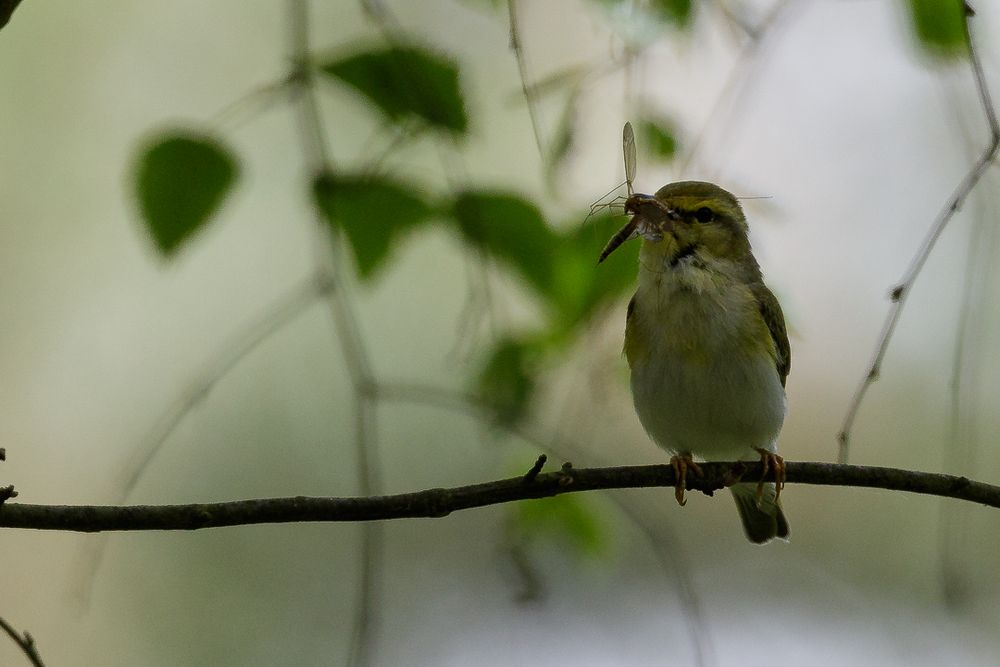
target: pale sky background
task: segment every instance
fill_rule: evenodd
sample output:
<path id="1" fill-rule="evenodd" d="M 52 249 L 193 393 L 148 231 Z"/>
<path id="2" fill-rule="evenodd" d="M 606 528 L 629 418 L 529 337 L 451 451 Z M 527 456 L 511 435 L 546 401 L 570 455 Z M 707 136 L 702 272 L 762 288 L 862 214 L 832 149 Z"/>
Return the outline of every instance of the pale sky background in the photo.
<path id="1" fill-rule="evenodd" d="M 293 114 L 287 103 L 219 124 L 220 112 L 252 91 L 280 79 L 287 65 L 285 2 L 95 2 L 25 0 L 0 38 L 0 445 L 8 450 L 0 481 L 15 484 L 24 503 L 116 503 L 124 475 L 163 415 L 232 340 L 311 273 L 315 239 Z M 507 11 L 485 2 L 384 0 L 406 31 L 458 60 L 473 122 L 467 144 L 455 162 L 467 182 L 511 189 L 540 202 L 555 220 L 569 220 L 621 180 L 620 127 L 644 104 L 675 121 L 683 148 L 705 132 L 687 169 L 654 164 L 640 148 L 636 189 L 648 192 L 678 178 L 712 180 L 741 195 L 770 197 L 745 202 L 756 253 L 789 321 L 793 359 L 781 452 L 791 460 L 831 460 L 849 398 L 867 366 L 895 284 L 949 194 L 988 140 L 967 64 L 931 62 L 914 45 L 901 1 L 792 1 L 753 59 L 740 53 L 740 40 L 709 2 L 689 34 L 664 33 L 631 73 L 594 79 L 581 93 L 577 145 L 554 193 L 548 192 L 508 42 Z M 790 485 L 783 494 L 793 541 L 756 548 L 745 541 L 730 499 L 696 496 L 681 510 L 663 488 L 616 495 L 652 526 L 665 556 L 658 561 L 641 529 L 604 495 L 583 499 L 607 525 L 610 547 L 602 557 L 582 559 L 556 541 L 529 550 L 547 595 L 533 604 L 517 603 L 518 580 L 506 548 L 507 507 L 387 524 L 374 662 L 387 665 L 692 664 L 690 586 L 711 665 L 994 665 L 1000 660 L 998 585 L 1000 512 L 970 505 L 882 491 Z M 86 574 L 100 536 L 6 530 L 0 616 L 33 634 L 47 665 L 343 665 L 351 626 L 360 528 L 349 525 L 287 525 L 182 533 L 112 535 L 97 575 Z M 943 236 L 915 287 L 883 369 L 858 418 L 851 461 L 1000 480 L 998 385 L 1000 374 L 996 214 L 1000 192 L 993 170 Z M 287 495 L 356 494 L 351 395 L 342 356 L 324 306 L 306 309 L 237 365 L 187 416 L 146 471 L 130 503 L 172 503 Z M 438 229 L 411 239 L 376 284 L 351 288 L 363 337 L 379 378 L 462 389 L 491 338 L 487 327 L 470 340 L 457 334 L 473 272 L 457 241 Z M 127 175 L 138 142 L 160 127 L 178 124 L 214 128 L 243 158 L 244 177 L 209 229 L 168 264 L 157 257 L 137 218 Z M 631 409 L 620 348 L 625 299 L 555 370 L 531 430 L 574 443 L 575 466 L 664 462 L 667 456 L 648 441 Z M 530 466 L 540 449 L 490 429 L 468 413 L 388 403 L 377 411 L 386 492 L 500 479 Z M 532 78 L 578 64 L 599 67 L 622 50 L 621 31 L 650 31 L 591 2 L 520 2 L 521 36 Z M 372 118 L 355 96 L 326 83 L 320 88 L 332 154 L 341 166 L 363 166 L 372 151 Z M 355 2 L 313 2 L 312 35 L 317 53 L 343 52 L 378 38 Z M 1000 10 L 982 0 L 974 25 L 993 94 L 1000 92 Z M 435 190 L 445 184 L 438 148 L 426 141 L 395 157 L 392 167 Z M 500 327 L 531 323 L 537 312 L 510 278 L 497 277 L 495 306 Z M 971 289 L 956 423 L 953 369 L 965 282 Z M 942 542 L 955 579 L 967 592 L 952 606 L 942 602 Z M 543 134 L 551 138 L 563 107 L 558 95 L 540 109 Z M 11 642 L 0 640 L 0 664 L 26 664 Z M 738 3 L 754 21 L 774 3 Z M 737 62 L 744 62 L 735 90 L 725 82 Z"/>

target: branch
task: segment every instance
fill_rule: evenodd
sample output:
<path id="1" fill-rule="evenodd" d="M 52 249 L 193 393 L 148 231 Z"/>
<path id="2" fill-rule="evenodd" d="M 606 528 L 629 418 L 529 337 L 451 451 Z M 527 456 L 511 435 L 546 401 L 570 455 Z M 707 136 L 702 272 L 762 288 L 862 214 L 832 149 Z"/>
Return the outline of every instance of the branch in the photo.
<path id="1" fill-rule="evenodd" d="M 17 7 L 21 0 L 0 0 L 0 28 L 3 28 L 9 21 L 13 12 Z"/>
<path id="2" fill-rule="evenodd" d="M 35 645 L 34 639 L 28 632 L 20 633 L 4 619 L 0 617 L 0 629 L 7 633 L 24 653 L 33 667 L 45 667 Z"/>
<path id="3" fill-rule="evenodd" d="M 517 12 L 517 0 L 507 0 L 509 19 L 509 48 L 513 52 L 518 68 L 522 90 L 539 154 L 544 160 L 545 154 L 544 145 L 538 117 L 538 103 L 536 89 L 528 84 L 528 71 L 525 53 L 520 40 Z"/>
<path id="4" fill-rule="evenodd" d="M 966 3 L 966 31 L 968 43 L 970 64 L 978 95 L 987 123 L 990 135 L 980 157 L 959 183 L 933 222 L 916 254 L 912 259 L 904 274 L 890 293 L 891 305 L 883 325 L 869 368 L 854 393 L 838 437 L 838 461 L 846 464 L 855 420 L 868 390 L 879 379 L 881 367 L 907 299 L 918 276 L 944 230 L 1000 153 L 1000 127 L 979 56 L 969 23 L 975 14 Z"/>
<path id="5" fill-rule="evenodd" d="M 366 497 L 289 497 L 200 504 L 149 506 L 62 506 L 7 503 L 0 507 L 0 527 L 89 532 L 111 531 L 188 530 L 255 524 L 299 522 L 352 522 L 407 518 L 441 518 L 455 511 L 575 492 L 617 488 L 672 487 L 676 480 L 670 465 L 655 465 L 576 469 L 567 464 L 559 471 L 451 488 L 439 488 L 403 494 Z M 948 497 L 1000 508 L 1000 488 L 963 477 L 888 468 L 809 462 L 787 463 L 786 483 L 879 488 Z M 705 475 L 700 478 L 688 476 L 687 488 L 711 495 L 732 482 L 734 476 L 746 482 L 757 482 L 762 470 L 760 463 L 717 463 L 700 463 Z M 765 478 L 773 482 L 773 472 Z"/>

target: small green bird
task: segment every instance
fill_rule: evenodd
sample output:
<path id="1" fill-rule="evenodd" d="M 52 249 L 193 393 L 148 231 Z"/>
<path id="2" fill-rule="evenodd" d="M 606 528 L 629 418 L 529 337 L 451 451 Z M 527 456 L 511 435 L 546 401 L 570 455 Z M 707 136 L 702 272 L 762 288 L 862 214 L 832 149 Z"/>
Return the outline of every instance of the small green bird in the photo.
<path id="1" fill-rule="evenodd" d="M 684 181 L 666 185 L 653 195 L 632 194 L 624 206 L 631 219 L 609 242 L 600 257 L 601 261 L 628 239 L 642 237 L 637 291 L 628 305 L 624 349 L 631 371 L 631 386 L 635 409 L 645 430 L 658 445 L 672 454 L 677 477 L 676 499 L 683 506 L 687 469 L 702 473 L 692 456 L 710 460 L 760 460 L 775 471 L 778 484 L 735 484 L 730 487 L 748 538 L 758 544 L 789 536 L 789 526 L 778 500 L 784 475 L 784 462 L 776 453 L 776 441 L 786 412 L 785 382 L 790 366 L 790 351 L 781 308 L 773 293 L 766 287 L 749 242 L 747 221 L 735 196 L 708 182 Z"/>

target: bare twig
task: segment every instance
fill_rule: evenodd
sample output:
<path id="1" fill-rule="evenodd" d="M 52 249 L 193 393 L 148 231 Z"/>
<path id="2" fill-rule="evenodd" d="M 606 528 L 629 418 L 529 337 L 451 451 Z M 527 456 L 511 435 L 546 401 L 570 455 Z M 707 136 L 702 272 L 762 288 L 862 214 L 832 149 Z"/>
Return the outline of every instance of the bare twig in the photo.
<path id="1" fill-rule="evenodd" d="M 19 496 L 13 485 L 8 485 L 0 488 L 0 505 L 1 505 L 10 499 Z"/>
<path id="2" fill-rule="evenodd" d="M 194 530 L 229 526 L 301 522 L 355 522 L 410 518 L 441 518 L 455 511 L 592 490 L 675 486 L 675 474 L 670 464 L 600 468 L 563 467 L 560 471 L 540 474 L 532 481 L 526 483 L 523 476 L 452 488 L 436 488 L 410 493 L 364 497 L 287 497 L 185 505 L 69 506 L 8 503 L 0 507 L 0 527 L 83 532 L 174 530 Z M 887 468 L 811 462 L 786 462 L 786 482 L 816 485 L 879 488 L 952 498 L 1000 508 L 1000 487 L 958 476 Z M 760 462 L 700 463 L 705 476 L 687 478 L 687 488 L 711 495 L 732 483 L 734 471 L 745 480 L 759 480 L 763 470 Z M 772 470 L 763 479 L 773 481 Z"/>
<path id="3" fill-rule="evenodd" d="M 995 273 L 993 261 L 999 231 L 992 214 L 999 202 L 993 188 L 980 188 L 970 202 L 975 208 L 970 214 L 971 224 L 964 262 L 964 278 L 952 357 L 951 377 L 949 381 L 950 402 L 948 431 L 941 451 L 942 471 L 978 470 L 979 439 L 976 424 L 977 412 L 976 401 L 983 377 L 982 348 L 989 344 L 985 329 L 991 310 L 975 306 L 988 297 L 992 277 Z M 966 603 L 974 590 L 973 577 L 966 571 L 971 535 L 970 508 L 957 508 L 942 502 L 939 507 L 938 555 L 941 589 L 946 604 L 954 609 Z M 968 122 L 963 122 L 963 138 L 972 160 L 980 149 L 976 139 L 972 137 Z M 955 99 L 954 85 L 949 85 L 943 94 L 946 100 Z"/>
<path id="4" fill-rule="evenodd" d="M 920 247 L 898 284 L 890 291 L 891 305 L 876 346 L 869 368 L 854 394 L 838 437 L 839 444 L 838 461 L 843 463 L 848 459 L 850 440 L 855 420 L 868 389 L 878 380 L 883 361 L 907 298 L 918 276 L 941 234 L 996 158 L 1000 145 L 1000 128 L 979 57 L 969 26 L 971 15 L 967 15 L 966 22 L 970 64 L 980 100 L 988 125 L 990 136 L 981 156 L 959 183 L 943 208 L 936 217 Z"/>
<path id="5" fill-rule="evenodd" d="M 0 0 L 0 28 L 6 26 L 9 21 L 12 14 L 19 4 L 20 4 L 21 0 Z"/>
<path id="6" fill-rule="evenodd" d="M 727 75 L 719 95 L 715 98 L 702 126 L 678 163 L 678 173 L 686 173 L 705 140 L 710 128 L 721 126 L 724 132 L 732 133 L 735 122 L 718 123 L 725 109 L 742 109 L 739 105 L 740 98 L 750 90 L 750 84 L 759 70 L 762 59 L 761 55 L 771 34 L 789 9 L 794 6 L 792 0 L 779 0 L 770 9 L 767 14 L 756 26 L 752 27 L 740 24 L 747 38 Z M 720 3 L 728 20 L 733 20 L 733 15 L 728 12 L 724 3 Z M 732 114 L 731 120 L 736 121 L 746 114 Z"/>
<path id="7" fill-rule="evenodd" d="M 629 501 L 623 493 L 609 494 L 609 498 L 643 535 L 671 586 L 680 599 L 683 616 L 691 642 L 696 667 L 713 664 L 712 649 L 700 599 L 693 583 L 687 558 L 679 546 L 680 542 L 669 528 L 666 522 L 658 521 L 647 509 Z M 400 401 L 469 413 L 478 416 L 489 411 L 475 395 L 428 385 L 382 382 L 378 387 L 379 398 L 385 401 Z M 577 458 L 577 454 L 583 455 L 577 448 L 561 439 L 542 436 L 530 429 L 515 425 L 507 427 L 511 434 L 547 451 L 552 457 Z"/>
<path id="8" fill-rule="evenodd" d="M 508 0 L 509 28 L 509 47 L 513 53 L 517 63 L 522 89 L 539 154 L 544 158 L 546 154 L 538 117 L 538 101 L 535 89 L 528 83 L 529 79 L 526 58 L 520 39 L 517 15 L 517 0 Z"/>
<path id="9" fill-rule="evenodd" d="M 544 453 L 537 458 L 537 460 L 525 475 L 523 479 L 527 482 L 531 482 L 535 480 L 542 470 L 547 460 L 547 456 Z"/>
<path id="10" fill-rule="evenodd" d="M 317 274 L 289 290 L 266 309 L 257 320 L 238 332 L 221 346 L 215 358 L 208 362 L 198 376 L 161 418 L 146 442 L 124 474 L 120 497 L 122 503 L 131 495 L 142 475 L 184 418 L 208 395 L 212 388 L 263 342 L 306 310 L 322 296 L 334 288 L 327 275 Z"/>
<path id="11" fill-rule="evenodd" d="M 117 502 L 124 503 L 130 498 L 142 477 L 165 446 L 176 429 L 222 379 L 263 342 L 314 304 L 334 286 L 327 275 L 315 275 L 295 286 L 264 310 L 259 318 L 228 339 L 187 388 L 163 414 L 121 474 Z M 106 550 L 107 542 L 91 545 L 80 562 L 80 577 L 85 581 L 79 594 L 85 600 L 89 598 L 95 573 L 100 569 Z"/>
<path id="12" fill-rule="evenodd" d="M 34 667 L 44 667 L 44 664 L 37 650 L 34 640 L 26 630 L 22 635 L 6 621 L 0 616 L 0 626 L 20 648 Z"/>
<path id="13" fill-rule="evenodd" d="M 296 82 L 293 77 L 285 76 L 284 78 L 264 84 L 255 88 L 228 104 L 215 114 L 209 125 L 234 129 L 251 119 L 260 115 L 277 104 L 286 101 L 289 93 L 294 92 Z"/>
<path id="14" fill-rule="evenodd" d="M 327 299 L 332 321 L 352 386 L 355 403 L 355 444 L 357 475 L 360 490 L 363 496 L 378 495 L 381 489 L 381 471 L 375 429 L 375 381 L 367 350 L 364 344 L 337 257 L 340 236 L 324 222 L 318 210 L 314 209 L 314 230 L 318 237 L 315 258 L 316 270 L 330 276 L 336 288 L 328 292 Z M 314 176 L 332 171 L 333 167 L 319 110 L 308 36 L 309 14 L 306 0 L 291 0 L 289 5 L 290 49 L 294 65 L 299 73 L 298 118 L 297 128 L 308 168 Z M 349 651 L 349 664 L 363 667 L 372 663 L 373 641 L 375 634 L 377 585 L 383 549 L 382 528 L 376 524 L 366 524 L 362 530 L 362 543 L 358 556 L 361 573 L 358 590 L 353 633 Z M 382 4 L 373 0 L 362 5 L 385 28 L 390 18 Z"/>

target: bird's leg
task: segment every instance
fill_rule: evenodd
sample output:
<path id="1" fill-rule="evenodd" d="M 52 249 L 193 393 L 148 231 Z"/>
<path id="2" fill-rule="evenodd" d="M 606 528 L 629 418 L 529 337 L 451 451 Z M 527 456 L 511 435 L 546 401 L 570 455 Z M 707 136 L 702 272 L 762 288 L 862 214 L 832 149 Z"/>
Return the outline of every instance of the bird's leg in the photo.
<path id="1" fill-rule="evenodd" d="M 776 504 L 785 483 L 785 464 L 782 457 L 774 453 L 762 448 L 754 448 L 760 455 L 763 468 L 762 475 L 757 487 L 756 494 L 756 498 L 758 506 L 762 503 L 765 480 L 764 479 L 772 467 L 775 475 L 776 489 L 775 502 Z"/>
<path id="2" fill-rule="evenodd" d="M 671 457 L 670 463 L 675 473 L 675 497 L 679 505 L 684 506 L 686 503 L 685 495 L 687 471 L 689 467 L 699 476 L 703 476 L 703 472 L 698 464 L 694 461 L 690 452 L 682 452 Z"/>

